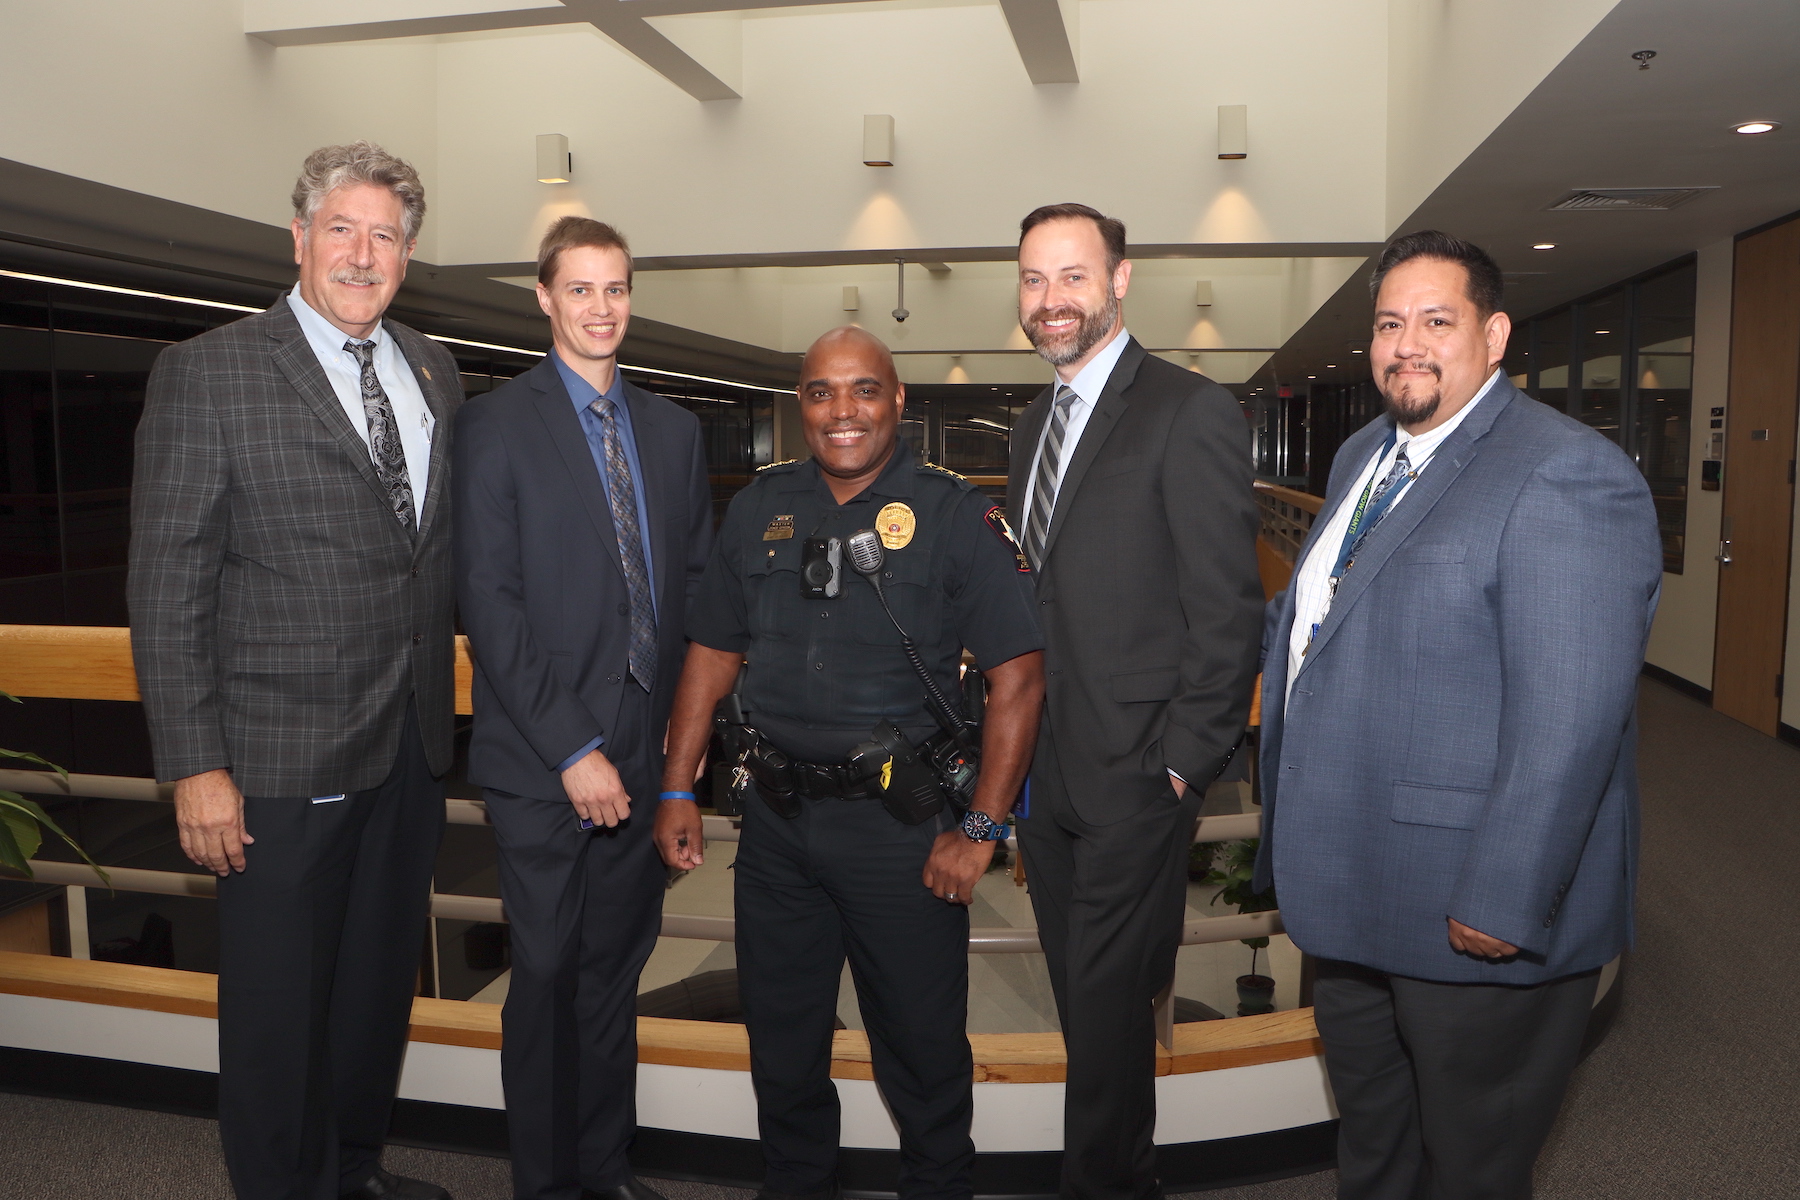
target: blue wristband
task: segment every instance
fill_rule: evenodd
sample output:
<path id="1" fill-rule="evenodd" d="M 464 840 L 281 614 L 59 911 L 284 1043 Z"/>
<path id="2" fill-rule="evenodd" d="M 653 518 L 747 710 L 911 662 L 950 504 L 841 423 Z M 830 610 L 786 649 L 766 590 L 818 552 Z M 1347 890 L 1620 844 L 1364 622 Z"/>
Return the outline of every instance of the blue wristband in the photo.
<path id="1" fill-rule="evenodd" d="M 659 800 L 678 799 L 693 801 L 697 800 L 696 794 L 690 791 L 664 791 L 659 794 Z"/>

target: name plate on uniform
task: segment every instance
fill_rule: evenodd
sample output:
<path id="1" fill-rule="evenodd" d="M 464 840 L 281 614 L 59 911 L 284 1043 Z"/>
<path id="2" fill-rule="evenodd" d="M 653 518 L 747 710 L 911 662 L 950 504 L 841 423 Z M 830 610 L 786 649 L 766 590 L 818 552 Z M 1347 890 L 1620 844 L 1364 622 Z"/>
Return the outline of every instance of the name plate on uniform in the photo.
<path id="1" fill-rule="evenodd" d="M 762 541 L 789 540 L 794 536 L 794 515 L 778 515 L 773 517 L 763 534 Z"/>

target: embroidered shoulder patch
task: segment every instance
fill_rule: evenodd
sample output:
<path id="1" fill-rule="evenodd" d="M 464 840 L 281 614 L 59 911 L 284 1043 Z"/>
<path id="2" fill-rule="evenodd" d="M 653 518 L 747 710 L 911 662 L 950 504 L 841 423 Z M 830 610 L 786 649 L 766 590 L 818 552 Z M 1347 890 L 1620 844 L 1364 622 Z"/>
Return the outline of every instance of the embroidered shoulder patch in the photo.
<path id="1" fill-rule="evenodd" d="M 1015 539 L 1001 507 L 994 504 L 987 512 L 984 517 L 985 522 L 1014 555 L 1019 573 L 1030 573 L 1031 569 L 1030 565 Z"/>

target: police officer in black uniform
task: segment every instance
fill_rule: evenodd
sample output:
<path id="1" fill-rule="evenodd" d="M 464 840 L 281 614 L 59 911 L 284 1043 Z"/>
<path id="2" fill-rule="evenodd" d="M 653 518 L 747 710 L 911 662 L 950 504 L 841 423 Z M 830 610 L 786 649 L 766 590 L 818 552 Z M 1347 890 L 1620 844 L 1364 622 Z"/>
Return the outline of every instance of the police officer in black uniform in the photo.
<path id="1" fill-rule="evenodd" d="M 1044 689 L 1041 645 L 1030 573 L 993 504 L 965 479 L 917 460 L 896 434 L 905 396 L 886 345 L 859 328 L 826 333 L 807 353 L 798 394 L 811 460 L 767 466 L 731 503 L 689 620 L 690 647 L 672 716 L 656 839 L 669 865 L 691 869 L 702 861 L 701 821 L 691 793 L 719 701 L 731 693 L 742 663 L 749 663 L 738 698 L 759 740 L 735 867 L 736 953 L 767 1172 L 762 1197 L 824 1199 L 836 1194 L 840 1101 L 828 1071 L 840 975 L 847 954 L 870 1041 L 875 1078 L 899 1127 L 901 1200 L 968 1200 L 972 1193 L 972 1059 L 966 1034 L 968 905 L 1030 762 Z M 941 694 L 955 698 L 961 649 L 971 651 L 988 684 L 980 773 L 966 818 L 953 801 L 925 820 L 888 797 L 869 751 L 873 729 L 886 722 L 914 747 L 938 734 L 947 721 L 934 711 L 895 624 L 908 634 Z M 869 528 L 879 532 L 885 552 L 879 575 L 892 620 L 870 580 L 854 571 L 842 542 Z M 835 591 L 830 585 L 827 547 L 841 539 Z"/>

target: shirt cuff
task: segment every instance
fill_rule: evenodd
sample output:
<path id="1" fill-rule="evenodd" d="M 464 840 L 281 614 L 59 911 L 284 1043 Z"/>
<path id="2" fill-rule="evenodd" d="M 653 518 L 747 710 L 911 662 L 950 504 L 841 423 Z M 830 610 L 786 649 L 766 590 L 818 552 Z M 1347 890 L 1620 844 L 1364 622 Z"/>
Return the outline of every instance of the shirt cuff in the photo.
<path id="1" fill-rule="evenodd" d="M 1185 785 L 1190 786 L 1189 781 L 1184 777 L 1174 770 L 1165 768 L 1168 775 L 1180 781 Z"/>
<path id="2" fill-rule="evenodd" d="M 557 770 L 560 772 L 565 771 L 586 755 L 604 744 L 604 737 L 596 736 L 558 765 Z"/>

